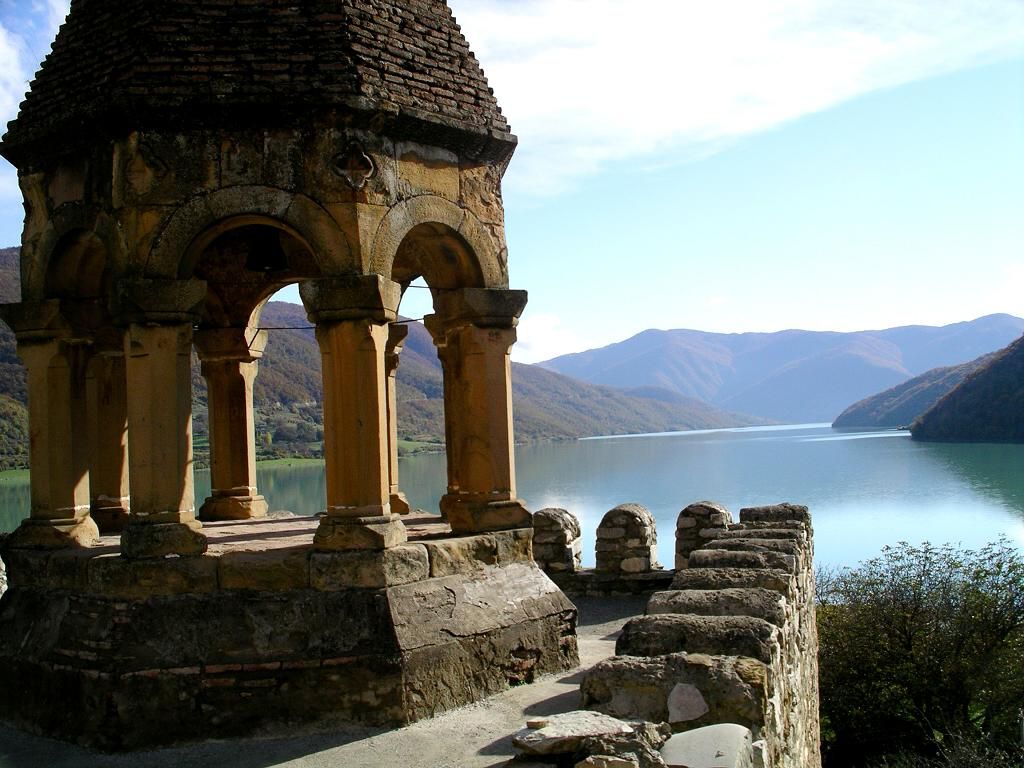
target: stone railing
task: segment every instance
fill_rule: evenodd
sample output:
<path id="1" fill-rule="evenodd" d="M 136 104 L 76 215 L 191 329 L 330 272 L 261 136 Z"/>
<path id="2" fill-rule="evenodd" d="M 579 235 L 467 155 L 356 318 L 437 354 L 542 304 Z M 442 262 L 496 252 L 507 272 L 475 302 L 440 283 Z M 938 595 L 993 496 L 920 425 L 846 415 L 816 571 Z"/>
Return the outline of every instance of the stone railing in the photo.
<path id="1" fill-rule="evenodd" d="M 581 687 L 583 706 L 622 718 L 670 723 L 674 731 L 690 731 L 714 724 L 731 723 L 749 729 L 758 764 L 772 768 L 815 768 L 820 766 L 813 535 L 808 508 L 790 504 L 741 509 L 738 524 L 727 509 L 712 502 L 698 502 L 681 511 L 676 526 L 676 571 L 661 570 L 653 560 L 649 571 L 625 571 L 627 537 L 602 535 L 603 527 L 623 527 L 611 510 L 596 534 L 599 557 L 603 543 L 621 541 L 618 573 L 580 570 L 549 574 L 567 591 L 579 593 L 638 592 L 664 581 L 650 597 L 646 615 L 627 622 L 617 643 L 615 656 L 600 663 L 587 672 Z M 651 520 L 651 542 L 656 544 Z"/>

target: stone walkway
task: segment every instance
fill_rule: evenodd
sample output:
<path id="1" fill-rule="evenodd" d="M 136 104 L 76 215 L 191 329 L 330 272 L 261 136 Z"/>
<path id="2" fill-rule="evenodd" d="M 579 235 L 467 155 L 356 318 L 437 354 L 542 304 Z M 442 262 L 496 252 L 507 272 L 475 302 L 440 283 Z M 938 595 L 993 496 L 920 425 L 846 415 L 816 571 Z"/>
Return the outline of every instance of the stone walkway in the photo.
<path id="1" fill-rule="evenodd" d="M 515 688 L 481 702 L 393 731 L 348 726 L 312 734 L 207 742 L 149 752 L 114 755 L 97 754 L 75 746 L 29 735 L 0 724 L 0 768 L 211 768 L 270 768 L 276 766 L 311 768 L 341 767 L 357 768 L 498 768 L 514 754 L 510 737 L 530 717 L 568 711 L 578 707 L 581 670 L 614 653 L 614 640 L 626 619 L 643 612 L 646 597 L 632 597 L 576 599 L 580 612 L 579 636 L 581 668 L 569 673 L 546 677 L 533 684 Z"/>

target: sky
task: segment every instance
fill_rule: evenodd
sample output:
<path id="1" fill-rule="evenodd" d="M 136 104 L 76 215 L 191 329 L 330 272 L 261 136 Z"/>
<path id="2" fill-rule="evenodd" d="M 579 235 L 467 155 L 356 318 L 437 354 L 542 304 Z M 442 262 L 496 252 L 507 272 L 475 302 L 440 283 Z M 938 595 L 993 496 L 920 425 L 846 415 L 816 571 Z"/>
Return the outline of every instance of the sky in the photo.
<path id="1" fill-rule="evenodd" d="M 622 340 L 647 328 L 688 328 L 727 333 L 795 328 L 848 331 L 916 324 L 943 325 L 1001 311 L 1024 317 L 1024 2 L 1018 0 L 754 0 L 449 0 L 520 143 L 503 183 L 512 287 L 530 291 L 512 357 L 529 363 Z M 64 0 L 0 0 L 0 121 L 10 120 L 67 7 Z M 0 166 L 0 246 L 19 242 L 22 213 L 14 170 Z M 426 291 L 409 291 L 400 311 L 415 318 L 430 311 Z"/>

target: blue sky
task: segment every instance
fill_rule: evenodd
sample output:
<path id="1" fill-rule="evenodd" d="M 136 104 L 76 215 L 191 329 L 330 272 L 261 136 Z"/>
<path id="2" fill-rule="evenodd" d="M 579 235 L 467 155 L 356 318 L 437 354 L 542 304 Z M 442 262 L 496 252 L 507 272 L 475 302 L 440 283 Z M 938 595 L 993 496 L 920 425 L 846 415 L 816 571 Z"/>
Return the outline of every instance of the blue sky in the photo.
<path id="1" fill-rule="evenodd" d="M 713 4 L 661 0 L 453 0 L 449 2 L 521 142 L 504 182 L 512 286 L 531 292 L 513 357 L 530 362 L 621 340 L 648 327 L 689 328 L 727 332 L 792 328 L 851 330 L 907 324 L 947 324 L 998 311 L 1024 315 L 1024 8 L 1020 0 L 842 0 L 722 0 Z M 9 120 L 66 7 L 60 0 L 0 0 L 0 119 Z M 11 168 L 0 169 L 0 244 L 16 244 L 22 208 Z M 423 292 L 411 292 L 401 311 L 416 318 L 429 310 Z"/>

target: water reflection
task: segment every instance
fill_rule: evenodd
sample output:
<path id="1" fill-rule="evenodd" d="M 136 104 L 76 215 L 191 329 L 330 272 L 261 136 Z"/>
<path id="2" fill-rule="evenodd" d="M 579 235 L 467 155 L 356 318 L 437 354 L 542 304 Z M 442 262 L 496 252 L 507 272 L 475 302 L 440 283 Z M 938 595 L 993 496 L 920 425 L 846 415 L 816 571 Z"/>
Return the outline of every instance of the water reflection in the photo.
<path id="1" fill-rule="evenodd" d="M 658 520 L 659 556 L 664 565 L 672 566 L 675 519 L 682 506 L 701 499 L 717 500 L 737 512 L 739 507 L 784 501 L 808 504 L 815 518 L 817 561 L 831 565 L 853 564 L 876 554 L 884 544 L 899 541 L 959 542 L 975 548 L 1005 533 L 1024 544 L 1024 445 L 955 445 L 915 443 L 904 431 L 834 431 L 827 425 L 793 426 L 635 436 L 520 446 L 516 453 L 519 494 L 532 510 L 559 505 L 579 516 L 584 537 L 584 562 L 592 565 L 595 529 L 605 511 L 622 502 L 633 501 L 646 505 Z M 258 481 L 271 509 L 312 516 L 326 506 L 323 464 L 300 462 L 258 467 Z M 401 484 L 412 506 L 436 512 L 445 484 L 445 455 L 425 454 L 400 459 Z M 29 509 L 27 477 L 0 476 L 0 530 L 12 530 Z M 209 492 L 209 472 L 196 473 L 196 498 L 202 500 Z"/>

